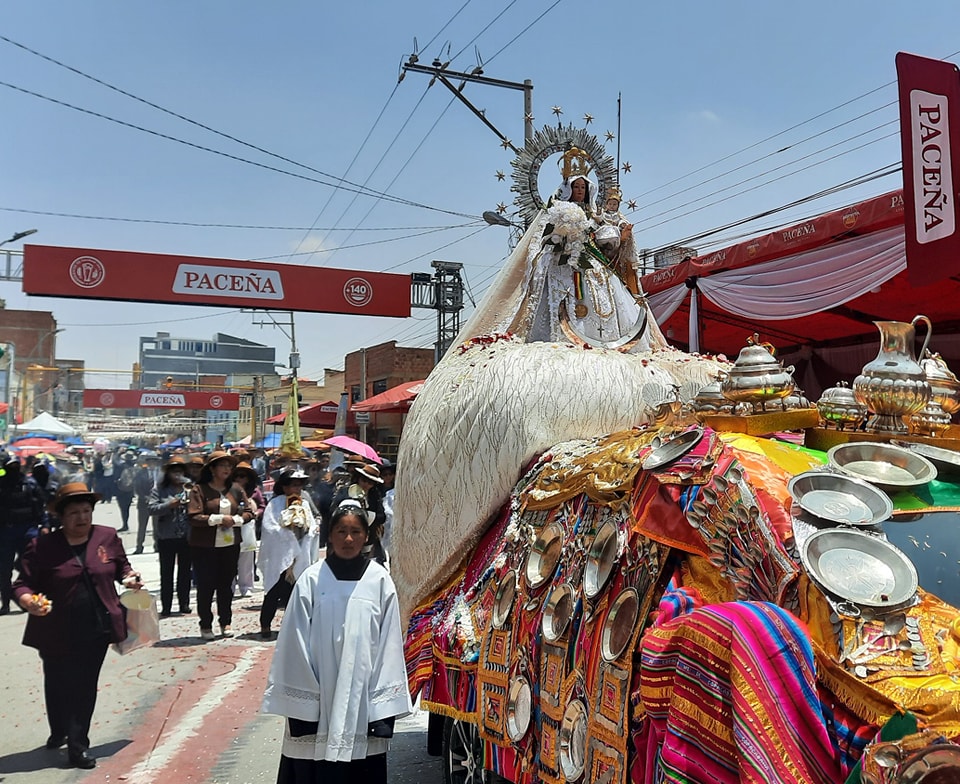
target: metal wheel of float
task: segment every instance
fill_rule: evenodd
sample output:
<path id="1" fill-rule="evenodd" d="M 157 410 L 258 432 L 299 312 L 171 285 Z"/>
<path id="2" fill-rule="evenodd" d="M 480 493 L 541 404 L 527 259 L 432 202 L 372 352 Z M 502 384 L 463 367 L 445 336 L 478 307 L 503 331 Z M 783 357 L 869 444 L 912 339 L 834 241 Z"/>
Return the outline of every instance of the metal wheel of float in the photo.
<path id="1" fill-rule="evenodd" d="M 483 768 L 483 742 L 474 724 L 453 719 L 447 718 L 444 724 L 442 754 L 444 762 L 444 784 L 498 784 L 507 780 Z"/>

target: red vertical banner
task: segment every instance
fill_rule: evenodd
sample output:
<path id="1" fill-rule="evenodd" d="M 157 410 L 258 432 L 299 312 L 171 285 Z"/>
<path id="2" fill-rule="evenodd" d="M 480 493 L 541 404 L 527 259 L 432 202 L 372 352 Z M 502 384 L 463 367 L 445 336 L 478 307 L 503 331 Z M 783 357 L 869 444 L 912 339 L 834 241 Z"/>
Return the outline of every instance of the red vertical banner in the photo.
<path id="1" fill-rule="evenodd" d="M 958 217 L 957 201 L 960 184 L 960 71 L 955 64 L 900 52 L 896 57 L 899 91 L 904 191 L 905 232 L 908 276 L 912 286 L 923 286 L 960 273 L 960 221 Z"/>

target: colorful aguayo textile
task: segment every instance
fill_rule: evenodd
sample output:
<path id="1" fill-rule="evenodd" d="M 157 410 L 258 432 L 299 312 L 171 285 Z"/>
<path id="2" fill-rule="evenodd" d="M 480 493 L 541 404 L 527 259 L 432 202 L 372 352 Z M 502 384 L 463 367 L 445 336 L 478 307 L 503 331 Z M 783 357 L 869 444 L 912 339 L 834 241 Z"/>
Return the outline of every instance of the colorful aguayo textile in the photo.
<path id="1" fill-rule="evenodd" d="M 791 615 L 771 604 L 746 602 L 707 606 L 649 630 L 642 641 L 641 694 L 651 724 L 638 754 L 648 762 L 643 781 L 647 784 L 655 782 L 738 784 L 832 784 L 845 778 L 828 732 L 815 684 L 813 654 L 804 629 Z"/>

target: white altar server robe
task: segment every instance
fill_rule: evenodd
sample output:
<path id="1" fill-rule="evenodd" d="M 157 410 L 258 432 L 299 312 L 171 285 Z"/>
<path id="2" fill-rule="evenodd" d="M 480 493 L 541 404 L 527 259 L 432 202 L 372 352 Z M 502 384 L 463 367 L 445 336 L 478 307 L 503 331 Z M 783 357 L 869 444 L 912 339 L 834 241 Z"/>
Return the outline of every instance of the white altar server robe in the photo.
<path id="1" fill-rule="evenodd" d="M 387 571 L 372 561 L 359 581 L 339 581 L 325 561 L 310 566 L 296 583 L 282 623 L 262 708 L 264 712 L 318 723 L 317 734 L 292 738 L 287 725 L 281 750 L 285 757 L 345 762 L 387 752 L 389 740 L 367 736 L 368 723 L 379 719 L 406 715 L 412 711 L 405 666 L 397 593 Z"/>

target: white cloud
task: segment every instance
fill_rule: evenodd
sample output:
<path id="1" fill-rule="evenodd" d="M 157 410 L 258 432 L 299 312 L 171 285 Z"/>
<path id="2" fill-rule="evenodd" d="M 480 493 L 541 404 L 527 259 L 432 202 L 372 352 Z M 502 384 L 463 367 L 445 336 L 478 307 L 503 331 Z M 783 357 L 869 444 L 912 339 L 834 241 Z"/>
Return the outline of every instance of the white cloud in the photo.
<path id="1" fill-rule="evenodd" d="M 694 113 L 694 119 L 713 124 L 719 123 L 721 121 L 719 115 L 708 109 L 704 109 Z"/>

